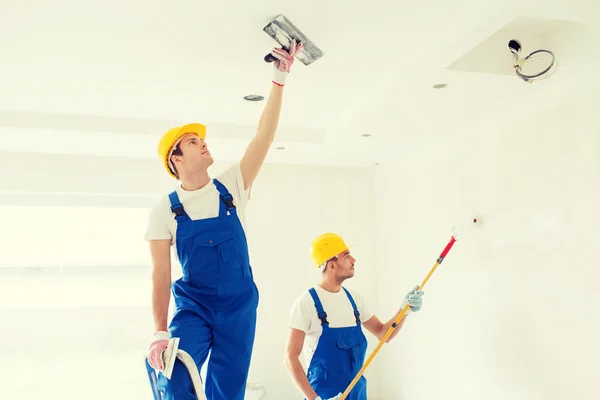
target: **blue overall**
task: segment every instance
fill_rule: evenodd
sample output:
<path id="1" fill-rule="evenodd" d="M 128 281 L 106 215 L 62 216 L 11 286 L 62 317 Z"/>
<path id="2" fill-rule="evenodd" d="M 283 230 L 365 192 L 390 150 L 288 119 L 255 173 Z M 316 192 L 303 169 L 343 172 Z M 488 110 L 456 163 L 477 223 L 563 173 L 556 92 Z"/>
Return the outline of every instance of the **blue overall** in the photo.
<path id="1" fill-rule="evenodd" d="M 322 332 L 307 372 L 307 377 L 314 391 L 323 399 L 332 398 L 345 391 L 363 365 L 368 344 L 361 327 L 360 314 L 354 301 L 347 289 L 343 288 L 353 308 L 356 321 L 356 326 L 336 328 L 330 328 L 326 313 L 314 288 L 308 289 L 314 301 L 317 312 L 322 324 Z M 367 382 L 365 376 L 361 377 L 345 399 L 352 400 L 367 400 Z"/>
<path id="2" fill-rule="evenodd" d="M 222 183 L 214 178 L 213 182 L 220 194 L 218 217 L 191 221 L 174 190 L 169 196 L 172 210 L 177 221 L 176 246 L 178 257 L 183 270 L 183 276 L 172 284 L 172 289 L 176 310 L 169 327 L 171 337 L 180 337 L 179 348 L 188 352 L 195 361 L 199 371 L 210 353 L 204 385 L 206 397 L 210 400 L 243 400 L 253 347 L 259 293 L 254 281 L 249 259 L 246 237 L 236 211 L 231 195 Z M 170 381 L 159 373 L 157 386 L 164 400 L 197 400 L 188 371 L 180 361 L 176 360 Z"/>

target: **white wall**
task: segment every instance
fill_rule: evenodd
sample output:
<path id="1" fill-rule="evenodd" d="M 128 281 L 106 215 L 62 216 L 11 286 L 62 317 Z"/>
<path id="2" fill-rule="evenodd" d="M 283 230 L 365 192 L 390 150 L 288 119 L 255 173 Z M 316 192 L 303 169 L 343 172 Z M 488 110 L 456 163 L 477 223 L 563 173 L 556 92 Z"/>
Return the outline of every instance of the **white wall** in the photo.
<path id="1" fill-rule="evenodd" d="M 373 304 L 376 300 L 373 254 L 374 210 L 373 169 L 331 168 L 300 166 L 269 166 L 261 175 L 261 184 L 252 190 L 252 208 L 249 220 L 252 230 L 250 242 L 253 268 L 261 290 L 260 317 L 251 376 L 252 380 L 266 382 L 268 399 L 301 398 L 298 392 L 294 390 L 283 366 L 283 354 L 288 332 L 286 325 L 292 301 L 320 279 L 320 273 L 311 266 L 308 251 L 313 238 L 326 231 L 336 231 L 350 243 L 356 244 L 352 251 L 357 259 L 357 275 L 345 285 L 358 290 Z M 373 399 L 379 398 L 378 391 L 379 383 L 377 371 L 373 370 L 368 376 L 372 383 L 371 387 Z M 371 348 L 377 343 L 371 340 Z"/>
<path id="2" fill-rule="evenodd" d="M 4 153 L 0 159 L 7 166 L 18 164 L 21 171 L 1 177 L 0 212 L 3 228 L 0 238 L 3 246 L 0 263 L 14 268 L 0 268 L 0 318 L 9 328 L 0 329 L 0 343 L 5 343 L 0 371 L 6 384 L 0 386 L 2 400 L 43 398 L 73 398 L 145 400 L 151 396 L 143 360 L 153 327 L 150 306 L 150 270 L 147 246 L 143 239 L 147 208 L 158 194 L 168 191 L 174 182 L 164 177 L 154 160 L 32 155 Z M 311 266 L 308 252 L 310 241 L 324 231 L 335 231 L 357 246 L 352 250 L 358 260 L 356 277 L 346 285 L 360 290 L 375 307 L 374 224 L 373 170 L 267 164 L 252 191 L 249 220 L 249 241 L 252 263 L 261 293 L 258 330 L 249 380 L 264 383 L 267 399 L 300 398 L 283 365 L 283 354 L 287 336 L 287 321 L 292 301 L 317 280 L 320 274 Z M 379 376 L 376 366 L 367 372 L 373 400 L 378 398 Z M 76 378 L 70 390 L 65 387 L 66 378 Z M 31 264 L 39 266 L 25 274 L 22 268 Z M 41 171 L 50 172 L 52 178 L 41 177 Z M 215 166 L 213 173 L 225 167 L 219 164 Z M 34 207 L 18 207 L 23 203 Z"/>
<path id="3" fill-rule="evenodd" d="M 425 287 L 424 310 L 411 316 L 396 341 L 384 347 L 380 353 L 383 398 L 409 400 L 592 399 L 600 398 L 598 361 L 600 357 L 600 307 L 598 256 L 600 244 L 600 137 L 593 103 L 585 103 L 582 99 L 538 116 L 523 111 L 521 120 L 491 121 L 477 131 L 461 133 L 461 140 L 452 147 L 428 147 L 404 163 L 379 170 L 376 177 L 379 198 L 377 242 L 378 288 L 384 310 L 395 310 L 403 294 L 425 277 L 448 241 L 455 224 L 458 241 Z M 479 227 L 471 226 L 470 218 L 478 214 L 482 223 Z M 382 207 L 383 200 L 392 198 L 393 207 Z"/>

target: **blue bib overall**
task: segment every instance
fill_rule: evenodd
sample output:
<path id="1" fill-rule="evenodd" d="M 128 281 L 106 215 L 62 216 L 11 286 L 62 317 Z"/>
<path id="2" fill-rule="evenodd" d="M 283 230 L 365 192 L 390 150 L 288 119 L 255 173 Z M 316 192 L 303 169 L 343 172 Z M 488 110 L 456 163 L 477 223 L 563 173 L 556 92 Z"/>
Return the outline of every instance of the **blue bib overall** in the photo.
<path id="1" fill-rule="evenodd" d="M 252 269 L 250 265 L 246 238 L 231 195 L 222 183 L 214 178 L 213 182 L 220 194 L 219 214 L 214 218 L 191 220 L 184 209 L 175 191 L 169 195 L 172 210 L 177 221 L 176 246 L 178 257 L 183 270 L 183 276 L 171 285 L 176 311 L 169 327 L 171 337 L 180 337 L 179 348 L 189 353 L 200 370 L 210 352 L 204 393 L 209 400 L 243 400 L 255 335 L 256 318 L 259 294 L 253 279 Z M 157 385 L 165 400 L 197 400 L 187 368 L 177 359 L 170 381 L 159 373 Z"/>
<path id="2" fill-rule="evenodd" d="M 319 317 L 322 323 L 322 332 L 307 372 L 307 377 L 313 389 L 323 399 L 331 398 L 345 391 L 363 365 L 368 344 L 361 327 L 360 314 L 352 297 L 347 290 L 343 288 L 353 308 L 356 321 L 356 326 L 337 328 L 330 328 L 327 319 L 327 315 L 314 288 L 308 289 L 313 299 Z M 367 400 L 367 380 L 362 376 L 348 395 L 347 400 Z"/>

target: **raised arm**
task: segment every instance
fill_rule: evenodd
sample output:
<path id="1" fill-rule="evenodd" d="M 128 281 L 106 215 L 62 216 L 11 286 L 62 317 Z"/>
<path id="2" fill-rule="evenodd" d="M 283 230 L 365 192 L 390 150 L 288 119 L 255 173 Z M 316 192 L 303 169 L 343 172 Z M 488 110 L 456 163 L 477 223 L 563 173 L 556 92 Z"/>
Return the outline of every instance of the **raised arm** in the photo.
<path id="1" fill-rule="evenodd" d="M 260 119 L 255 136 L 251 141 L 246 150 L 240 163 L 240 167 L 244 180 L 244 186 L 247 190 L 252 184 L 256 178 L 263 164 L 269 149 L 274 140 L 280 116 L 283 94 L 283 89 L 287 76 L 294 61 L 294 57 L 302 47 L 301 43 L 297 45 L 293 41 L 289 53 L 283 49 L 276 48 L 271 52 L 277 59 L 274 63 L 274 76 L 269 96 L 265 107 Z"/>
<path id="2" fill-rule="evenodd" d="M 381 340 L 388 330 L 401 311 L 401 308 L 393 318 L 386 322 L 387 323 L 382 323 L 379 318 L 375 315 L 368 320 L 363 323 L 363 326 L 370 332 L 379 340 Z M 386 341 L 386 343 L 390 342 L 398 333 L 402 327 L 406 318 L 406 313 L 394 330 L 390 335 Z"/>
<path id="3" fill-rule="evenodd" d="M 394 317 L 385 323 L 382 323 L 376 315 L 375 315 L 363 323 L 363 326 L 379 340 L 381 340 L 384 336 L 407 304 L 409 305 L 409 308 L 390 335 L 387 339 L 386 343 L 390 342 L 398 333 L 402 327 L 408 314 L 412 312 L 415 312 L 420 310 L 422 306 L 422 297 L 425 292 L 417 290 L 419 286 L 417 286 L 406 295 L 404 301 L 394 316 Z"/>

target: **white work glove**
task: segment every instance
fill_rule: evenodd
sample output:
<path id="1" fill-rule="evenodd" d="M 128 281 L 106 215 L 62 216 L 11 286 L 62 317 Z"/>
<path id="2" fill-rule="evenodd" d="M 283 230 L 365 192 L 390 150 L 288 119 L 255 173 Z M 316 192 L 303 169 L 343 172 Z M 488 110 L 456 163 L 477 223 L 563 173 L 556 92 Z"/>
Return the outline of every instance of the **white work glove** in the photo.
<path id="1" fill-rule="evenodd" d="M 291 67 L 294 62 L 296 54 L 302 49 L 302 43 L 297 43 L 294 38 L 291 43 L 290 50 L 289 52 L 282 48 L 274 48 L 271 53 L 276 59 L 273 64 L 274 64 L 274 74 L 272 82 L 280 86 L 284 86 L 288 74 L 289 74 Z"/>
<path id="2" fill-rule="evenodd" d="M 342 398 L 342 393 L 339 393 L 339 394 L 332 398 L 327 399 L 323 399 L 319 396 L 316 397 L 315 400 L 338 400 Z"/>
<path id="3" fill-rule="evenodd" d="M 406 295 L 403 304 L 402 302 L 401 310 L 408 304 L 410 306 L 405 315 L 411 312 L 416 312 L 420 310 L 422 306 L 422 297 L 424 293 L 422 290 L 417 290 L 419 286 L 418 285 Z"/>
<path id="4" fill-rule="evenodd" d="M 167 349 L 170 337 L 169 332 L 165 331 L 157 331 L 154 335 L 151 343 L 149 347 L 148 361 L 151 366 L 155 369 L 162 371 L 164 368 L 163 358 L 162 356 L 165 350 Z"/>

